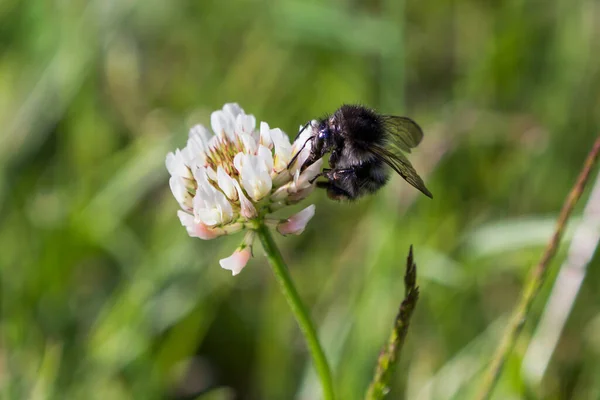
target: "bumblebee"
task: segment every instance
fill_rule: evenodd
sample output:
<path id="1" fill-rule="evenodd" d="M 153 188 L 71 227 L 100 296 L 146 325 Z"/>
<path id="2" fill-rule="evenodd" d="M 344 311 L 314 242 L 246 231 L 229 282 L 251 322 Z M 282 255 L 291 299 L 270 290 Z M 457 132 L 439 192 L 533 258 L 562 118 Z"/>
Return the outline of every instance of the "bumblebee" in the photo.
<path id="1" fill-rule="evenodd" d="M 419 125 L 409 118 L 399 116 L 381 115 L 366 107 L 358 105 L 343 105 L 330 116 L 309 122 L 303 129 L 312 129 L 312 134 L 308 140 L 312 141 L 311 153 L 302 168 L 307 167 L 329 152 L 329 168 L 325 169 L 313 179 L 326 178 L 316 182 L 317 187 L 325 189 L 329 198 L 336 200 L 354 200 L 377 191 L 387 183 L 393 170 L 414 187 L 432 199 L 432 195 L 404 153 L 409 153 L 423 140 L 423 132 Z"/>

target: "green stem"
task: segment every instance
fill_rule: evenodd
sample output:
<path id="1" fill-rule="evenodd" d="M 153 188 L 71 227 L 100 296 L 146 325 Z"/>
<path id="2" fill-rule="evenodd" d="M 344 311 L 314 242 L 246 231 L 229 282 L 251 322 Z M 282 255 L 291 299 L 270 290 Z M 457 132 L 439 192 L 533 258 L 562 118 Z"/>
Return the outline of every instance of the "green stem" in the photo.
<path id="1" fill-rule="evenodd" d="M 503 369 L 506 360 L 514 347 L 517 340 L 530 313 L 531 307 L 545 280 L 550 263 L 558 249 L 562 235 L 569 217 L 582 194 L 591 172 L 600 155 L 600 136 L 596 141 L 586 160 L 578 178 L 567 198 L 560 213 L 554 233 L 548 244 L 540 262 L 531 272 L 518 304 L 514 310 L 511 320 L 505 331 L 501 341 L 495 353 L 489 366 L 479 393 L 476 399 L 483 400 L 489 399 Z"/>
<path id="2" fill-rule="evenodd" d="M 288 303 L 305 338 L 317 372 L 320 378 L 325 400 L 333 400 L 334 396 L 332 380 L 330 369 L 326 358 L 317 336 L 316 330 L 302 301 L 294 285 L 286 265 L 279 250 L 274 241 L 270 232 L 266 226 L 261 224 L 256 230 L 273 271 L 283 293 Z"/>

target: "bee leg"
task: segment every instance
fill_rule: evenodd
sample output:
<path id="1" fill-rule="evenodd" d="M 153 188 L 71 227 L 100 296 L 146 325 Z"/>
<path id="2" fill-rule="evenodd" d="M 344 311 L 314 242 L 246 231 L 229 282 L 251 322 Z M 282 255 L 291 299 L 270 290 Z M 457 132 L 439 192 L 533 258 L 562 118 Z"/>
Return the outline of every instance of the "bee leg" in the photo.
<path id="1" fill-rule="evenodd" d="M 335 169 L 323 170 L 323 175 L 327 177 L 328 179 L 333 180 L 337 180 L 346 177 L 350 175 L 354 175 L 356 178 L 356 169 L 354 168 L 345 168 L 341 169 Z"/>
<path id="2" fill-rule="evenodd" d="M 325 167 L 322 171 L 309 181 L 310 185 L 311 184 L 317 179 L 320 177 L 325 176 L 332 170 Z"/>
<path id="3" fill-rule="evenodd" d="M 354 198 L 352 194 L 336 185 L 332 182 L 328 181 L 322 181 L 315 183 L 318 188 L 327 189 L 327 195 L 330 199 L 337 200 L 350 200 Z"/>
<path id="4" fill-rule="evenodd" d="M 340 156 L 339 152 L 337 149 L 333 149 L 330 155 L 329 160 L 329 165 L 333 168 L 335 168 Z"/>
<path id="5" fill-rule="evenodd" d="M 356 171 L 354 168 L 336 169 L 332 169 L 324 168 L 321 173 L 317 174 L 314 178 L 309 181 L 311 184 L 317 179 L 322 176 L 326 177 L 330 180 L 334 181 L 342 178 L 351 174 L 355 175 Z"/>

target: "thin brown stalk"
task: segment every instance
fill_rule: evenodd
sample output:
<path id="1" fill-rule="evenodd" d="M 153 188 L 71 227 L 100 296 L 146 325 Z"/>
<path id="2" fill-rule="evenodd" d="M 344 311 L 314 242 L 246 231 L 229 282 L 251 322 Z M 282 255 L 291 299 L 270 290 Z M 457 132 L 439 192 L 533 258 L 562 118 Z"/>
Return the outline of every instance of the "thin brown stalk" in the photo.
<path id="1" fill-rule="evenodd" d="M 416 265 L 413 258 L 413 249 L 411 244 L 408 256 L 404 280 L 405 286 L 405 297 L 401 304 L 390 336 L 387 343 L 383 348 L 379 356 L 374 377 L 370 385 L 366 395 L 367 400 L 383 399 L 388 394 L 390 380 L 394 365 L 398 362 L 403 345 L 407 335 L 411 316 L 415 308 L 419 295 L 419 291 L 416 285 Z"/>
<path id="2" fill-rule="evenodd" d="M 596 141 L 586 160 L 577 180 L 563 206 L 556 224 L 554 233 L 547 246 L 539 263 L 531 272 L 518 304 L 515 308 L 511 319 L 498 346 L 487 371 L 477 399 L 483 400 L 489 399 L 502 371 L 504 364 L 516 341 L 528 317 L 533 302 L 541 287 L 544 282 L 549 265 L 556 253 L 568 219 L 583 192 L 593 167 L 597 161 L 600 153 L 600 136 Z"/>

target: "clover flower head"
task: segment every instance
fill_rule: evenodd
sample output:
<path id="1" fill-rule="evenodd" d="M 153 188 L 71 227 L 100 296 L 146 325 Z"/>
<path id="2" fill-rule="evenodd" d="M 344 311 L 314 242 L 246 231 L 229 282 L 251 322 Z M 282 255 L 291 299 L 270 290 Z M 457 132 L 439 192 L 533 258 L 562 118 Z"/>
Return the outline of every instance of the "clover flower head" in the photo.
<path id="1" fill-rule="evenodd" d="M 321 170 L 322 159 L 301 171 L 302 166 L 310 155 L 311 145 L 309 130 L 303 132 L 293 144 L 282 130 L 270 128 L 266 122 L 261 122 L 257 130 L 254 115 L 247 115 L 238 104 L 229 103 L 211 114 L 212 133 L 203 125 L 196 125 L 190 130 L 187 145 L 182 149 L 166 154 L 166 166 L 171 176 L 169 182 L 173 194 L 182 209 L 177 212 L 181 223 L 187 230 L 189 236 L 207 240 L 247 229 L 243 242 L 233 255 L 220 261 L 221 266 L 236 275 L 241 271 L 251 257 L 256 227 L 263 223 L 275 227 L 282 234 L 300 234 L 314 214 L 314 204 L 288 219 L 281 220 L 271 217 L 271 213 L 284 207 L 295 204 L 307 197 L 315 187 L 312 181 Z"/>

